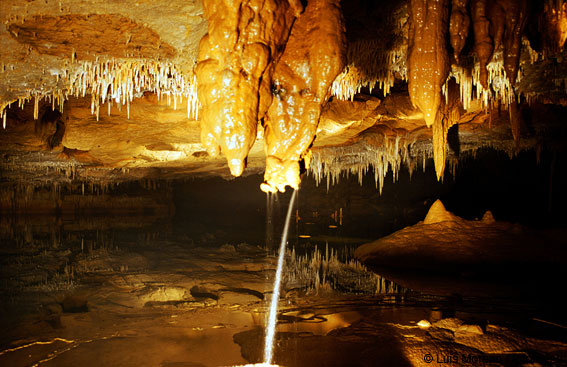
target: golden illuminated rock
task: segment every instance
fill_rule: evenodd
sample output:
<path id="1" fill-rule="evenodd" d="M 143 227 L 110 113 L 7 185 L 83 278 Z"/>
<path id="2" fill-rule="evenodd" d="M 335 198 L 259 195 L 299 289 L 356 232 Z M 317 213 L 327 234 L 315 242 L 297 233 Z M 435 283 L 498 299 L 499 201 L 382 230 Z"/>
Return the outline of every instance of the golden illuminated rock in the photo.
<path id="1" fill-rule="evenodd" d="M 468 14 L 467 7 L 470 0 L 452 0 L 452 8 L 450 18 L 449 31 L 451 44 L 456 61 L 459 62 L 459 56 L 465 44 L 469 32 L 470 22 L 470 18 Z"/>
<path id="2" fill-rule="evenodd" d="M 495 219 L 491 211 L 486 211 L 482 218 L 481 217 L 482 222 L 487 223 L 495 223 Z"/>
<path id="3" fill-rule="evenodd" d="M 315 0 L 309 2 L 303 14 L 296 20 L 284 52 L 276 66 L 272 81 L 274 97 L 265 119 L 265 139 L 266 161 L 265 184 L 261 186 L 264 191 L 284 191 L 287 185 L 297 189 L 300 181 L 300 171 L 299 162 L 306 154 L 314 139 L 323 105 L 329 98 L 333 81 L 342 70 L 345 62 L 345 49 L 344 26 L 338 0 Z"/>
<path id="4" fill-rule="evenodd" d="M 495 44 L 499 44 L 501 40 L 496 41 L 496 37 L 499 37 L 501 31 L 502 37 L 504 62 L 504 66 L 508 80 L 513 85 L 515 84 L 519 66 L 522 37 L 527 19 L 527 10 L 528 12 L 527 0 L 500 0 L 493 7 L 499 7 L 503 10 L 493 16 L 493 23 L 501 24 L 495 20 L 500 18 L 496 15 L 504 15 L 505 26 L 503 32 L 501 30 L 495 38 Z"/>
<path id="5" fill-rule="evenodd" d="M 455 82 L 451 79 L 447 83 L 445 87 L 446 90 L 445 97 L 446 102 L 442 103 L 442 109 L 432 127 L 432 135 L 433 154 L 435 169 L 438 180 L 442 180 L 445 171 L 447 151 L 447 137 L 449 129 L 460 120 L 460 112 L 461 108 L 459 96 L 459 89 Z"/>
<path id="6" fill-rule="evenodd" d="M 447 135 L 449 127 L 449 122 L 445 119 L 438 119 L 434 124 L 432 128 L 432 138 L 433 154 L 435 169 L 438 180 L 439 180 L 443 177 L 445 168 L 446 160 L 446 155 Z"/>
<path id="7" fill-rule="evenodd" d="M 275 191 L 299 185 L 300 166 L 308 169 L 319 180 L 326 178 L 329 185 L 347 171 L 361 177 L 373 168 L 379 190 L 389 169 L 396 175 L 402 163 L 412 170 L 433 155 L 437 176 L 442 179 L 448 154 L 447 134 L 452 124 L 459 123 L 459 139 L 469 139 L 471 145 L 460 151 L 473 151 L 481 146 L 496 146 L 511 154 L 532 144 L 530 135 L 520 141 L 521 132 L 538 131 L 525 103 L 565 104 L 565 41 L 567 37 L 567 0 L 395 0 L 390 2 L 344 1 L 300 0 L 174 0 L 161 4 L 136 0 L 106 2 L 102 8 L 97 2 L 2 0 L 0 8 L 0 82 L 0 118 L 5 129 L 0 140 L 12 149 L 53 152 L 62 150 L 60 159 L 95 163 L 105 169 L 126 168 L 174 168 L 179 176 L 197 174 L 240 175 L 247 165 L 247 173 L 260 173 L 266 163 L 264 191 Z M 48 107 L 69 117 L 64 130 L 45 125 L 30 138 L 30 126 L 43 119 Z M 329 97 L 350 102 L 348 111 L 318 120 Z M 407 88 L 411 99 L 407 108 L 397 103 Z M 502 123 L 512 127 L 504 135 L 488 129 L 503 128 Z M 5 173 L 20 164 L 4 162 L 1 171 Z M 370 94 L 383 103 L 381 108 L 366 100 Z M 396 104 L 385 103 L 389 93 L 395 93 Z M 459 156 L 455 153 L 446 164 L 454 167 Z M 482 127 L 465 127 L 472 119 Z M 343 29 L 349 39 L 344 52 Z"/>
<path id="8" fill-rule="evenodd" d="M 432 126 L 437 116 L 441 103 L 441 89 L 446 80 L 449 73 L 449 60 L 446 45 L 449 0 L 435 0 L 431 1 L 421 0 L 411 0 L 408 10 L 409 14 L 409 39 L 407 64 L 409 77 L 408 86 L 411 99 L 414 105 L 422 111 L 427 126 Z"/>
<path id="9" fill-rule="evenodd" d="M 440 111 L 445 107 L 441 92 L 449 74 L 449 59 L 446 44 L 449 0 L 438 0 L 430 2 L 423 0 L 411 0 L 409 10 L 409 25 L 410 23 L 408 54 L 409 93 L 413 104 L 422 111 L 427 126 L 433 126 L 433 148 L 436 172 L 438 179 L 442 177 L 445 165 L 446 147 L 446 134 L 451 124 Z"/>
<path id="10" fill-rule="evenodd" d="M 201 121 L 201 139 L 208 152 L 215 157 L 221 150 L 225 156 L 232 174 L 239 177 L 245 167 L 246 158 L 256 138 L 257 130 L 260 93 L 267 94 L 268 87 L 261 88 L 261 80 L 269 81 L 271 72 L 270 63 L 278 58 L 280 50 L 286 42 L 292 22 L 302 8 L 298 1 L 273 0 L 269 1 L 249 0 L 229 0 L 223 1 L 205 0 L 203 4 L 205 15 L 209 23 L 209 33 L 201 40 L 196 71 L 198 83 L 198 96 L 202 106 Z"/>
<path id="11" fill-rule="evenodd" d="M 473 23 L 474 37 L 475 42 L 474 46 L 480 66 L 480 83 L 485 89 L 488 88 L 488 73 L 486 66 L 491 59 L 494 47 L 492 39 L 490 35 L 490 22 L 488 18 L 487 0 L 471 0 L 471 14 Z"/>
<path id="12" fill-rule="evenodd" d="M 563 0 L 559 1 L 545 0 L 544 11 L 541 22 L 542 26 L 544 52 L 550 55 L 554 55 L 560 52 L 563 48 L 567 39 L 567 1 Z"/>
<path id="13" fill-rule="evenodd" d="M 450 222 L 457 221 L 460 219 L 449 211 L 447 211 L 441 200 L 438 199 L 433 203 L 428 212 L 422 224 L 430 224 L 448 221 Z"/>
<path id="14" fill-rule="evenodd" d="M 21 22 L 15 22 L 8 25 L 8 30 L 14 39 L 21 43 L 28 44 L 41 54 L 70 57 L 73 53 L 77 58 L 94 60 L 100 54 L 116 57 L 125 57 L 131 55 L 142 58 L 162 58 L 169 59 L 175 56 L 176 50 L 160 38 L 156 32 L 146 26 L 137 23 L 126 17 L 114 14 L 107 14 L 103 15 L 95 14 L 86 15 L 71 14 L 62 16 L 43 15 L 30 17 Z"/>

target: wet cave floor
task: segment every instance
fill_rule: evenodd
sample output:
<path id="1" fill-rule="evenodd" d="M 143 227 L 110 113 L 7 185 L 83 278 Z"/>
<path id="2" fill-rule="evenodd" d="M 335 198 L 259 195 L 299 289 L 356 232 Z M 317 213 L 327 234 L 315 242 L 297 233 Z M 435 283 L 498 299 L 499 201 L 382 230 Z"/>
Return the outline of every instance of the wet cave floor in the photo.
<path id="1" fill-rule="evenodd" d="M 136 216 L 67 214 L 0 217 L 0 366 L 167 366 L 172 367 L 231 366 L 262 362 L 265 319 L 277 260 L 275 252 L 289 196 L 283 195 L 271 202 L 257 189 L 261 177 L 226 183 L 221 180 L 197 181 L 171 187 L 166 195 L 144 192 L 145 202 L 172 200 L 176 214 L 153 215 L 149 209 Z M 339 190 L 317 188 L 305 178 L 293 215 L 278 316 L 274 362 L 282 366 L 532 366 L 567 366 L 567 320 L 563 298 L 565 270 L 522 267 L 514 276 L 502 276 L 508 269 L 484 279 L 471 279 L 441 272 L 412 272 L 390 269 L 369 270 L 352 258 L 357 246 L 423 220 L 434 196 L 449 198 L 455 184 L 435 182 L 434 176 L 409 179 L 403 174 L 396 186 L 387 183 L 381 197 L 371 181 L 360 187 L 354 178 Z M 267 221 L 266 208 L 273 206 L 273 221 Z M 474 192 L 467 189 L 468 200 L 475 203 Z M 216 196 L 202 194 L 207 190 L 220 193 Z M 493 208 L 496 219 L 504 214 Z M 502 193 L 511 187 L 502 182 Z"/>
<path id="2" fill-rule="evenodd" d="M 92 238 L 82 239 L 70 235 L 55 246 L 51 241 L 37 241 L 3 249 L 2 280 L 2 325 L 0 366 L 228 366 L 262 362 L 264 325 L 276 258 L 272 251 L 245 243 L 203 247 L 178 239 L 164 238 L 154 233 L 127 239 L 124 233 L 114 238 L 106 232 L 98 232 Z M 302 256 L 288 252 L 276 337 L 275 362 L 283 366 L 404 366 L 435 365 L 558 366 L 567 363 L 567 342 L 565 329 L 538 317 L 544 311 L 529 299 L 523 301 L 484 297 L 434 296 L 403 288 L 347 260 L 347 256 L 327 247 Z"/>

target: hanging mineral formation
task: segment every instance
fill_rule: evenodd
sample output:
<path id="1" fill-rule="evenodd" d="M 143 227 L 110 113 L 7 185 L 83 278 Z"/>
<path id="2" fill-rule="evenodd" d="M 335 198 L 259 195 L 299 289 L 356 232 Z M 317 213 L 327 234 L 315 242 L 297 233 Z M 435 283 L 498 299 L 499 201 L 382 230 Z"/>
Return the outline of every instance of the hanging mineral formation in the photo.
<path id="1" fill-rule="evenodd" d="M 445 158 L 445 146 L 440 147 L 439 144 L 446 142 L 446 130 L 439 110 L 443 108 L 442 89 L 449 74 L 449 59 L 446 46 L 447 38 L 448 9 L 449 5 L 448 0 L 411 0 L 409 10 L 409 35 L 408 56 L 409 92 L 412 103 L 422 111 L 427 126 L 433 126 L 433 145 L 435 165 L 438 178 L 442 178 Z"/>
<path id="2" fill-rule="evenodd" d="M 101 105 L 107 103 L 110 111 L 110 104 L 113 100 L 116 104 L 126 105 L 129 115 L 129 107 L 135 95 L 147 91 L 155 92 L 160 99 L 165 94 L 170 102 L 172 96 L 175 104 L 178 99 L 186 98 L 188 106 L 188 117 L 197 118 L 198 108 L 198 103 L 196 91 L 196 81 L 191 76 L 187 76 L 177 70 L 172 63 L 142 59 L 118 60 L 117 58 L 93 62 L 87 61 L 81 62 L 77 71 L 69 76 L 68 87 L 68 94 L 77 97 L 91 94 L 91 113 L 96 114 L 98 120 Z"/>
<path id="3" fill-rule="evenodd" d="M 479 70 L 480 74 L 479 77 L 481 85 L 486 89 L 488 89 L 488 72 L 486 67 L 492 56 L 494 47 L 492 39 L 490 36 L 490 22 L 487 16 L 487 0 L 471 0 L 471 9 L 474 33 L 475 44 L 474 45 L 479 64 Z"/>
<path id="4" fill-rule="evenodd" d="M 502 8 L 502 11 L 497 13 L 504 15 L 505 22 L 503 31 L 496 33 L 495 38 L 495 44 L 498 45 L 502 42 L 504 56 L 504 66 L 508 80 L 513 86 L 517 78 L 519 66 L 521 45 L 522 45 L 522 37 L 527 19 L 527 0 L 500 0 L 493 6 Z M 498 19 L 495 13 L 493 23 L 500 24 L 496 19 Z M 502 34 L 502 41 L 499 38 Z"/>
<path id="5" fill-rule="evenodd" d="M 361 89 L 365 87 L 371 92 L 376 88 L 382 91 L 384 95 L 388 95 L 395 82 L 396 75 L 407 81 L 407 72 L 404 61 L 407 50 L 407 45 L 403 42 L 393 42 L 390 48 L 382 42 L 365 40 L 349 43 L 347 53 L 347 65 L 343 71 L 337 76 L 332 85 L 332 95 L 341 100 L 353 99 L 355 94 L 360 93 Z"/>
<path id="6" fill-rule="evenodd" d="M 308 154 L 308 150 L 314 139 L 322 108 L 330 96 L 332 82 L 343 69 L 345 61 L 346 42 L 344 36 L 344 28 L 339 0 L 312 0 L 308 4 L 303 14 L 296 20 L 284 52 L 276 66 L 272 81 L 274 97 L 265 119 L 265 141 L 266 161 L 265 182 L 261 188 L 265 191 L 284 191 L 287 185 L 297 189 L 300 179 L 300 171 L 299 162 Z"/>
<path id="7" fill-rule="evenodd" d="M 57 105 L 58 111 L 63 111 L 65 101 L 69 96 L 82 97 L 90 95 L 91 99 L 91 113 L 96 115 L 98 120 L 100 112 L 100 106 L 107 102 L 109 114 L 111 103 L 126 105 L 129 113 L 129 107 L 135 96 L 147 91 L 156 93 L 159 99 L 166 94 L 170 103 L 173 98 L 174 104 L 179 100 L 186 99 L 188 118 L 197 118 L 199 105 L 196 90 L 196 81 L 193 75 L 186 75 L 179 71 L 172 63 L 145 59 L 111 59 L 75 62 L 72 72 L 66 69 L 64 83 L 66 87 L 62 89 L 56 89 L 48 93 L 29 91 L 29 95 L 17 98 L 19 107 L 23 107 L 26 102 L 33 98 L 34 104 L 34 119 L 39 118 L 39 102 L 44 99 L 51 101 L 53 111 Z M 5 108 L 12 102 L 0 104 L 0 117 L 5 116 Z"/>
<path id="8" fill-rule="evenodd" d="M 449 26 L 450 41 L 453 49 L 454 58 L 459 62 L 461 52 L 465 44 L 469 32 L 470 22 L 470 18 L 468 14 L 467 8 L 469 0 L 453 0 Z"/>
<path id="9" fill-rule="evenodd" d="M 446 164 L 447 148 L 447 137 L 449 129 L 455 124 L 457 123 L 460 117 L 460 107 L 459 88 L 453 80 L 449 80 L 449 82 L 444 86 L 446 99 L 444 103 L 442 104 L 443 108 L 440 112 L 438 118 L 434 123 L 432 129 L 433 135 L 433 139 L 432 143 L 433 147 L 433 155 L 436 173 L 439 180 L 443 178 Z"/>
<path id="10" fill-rule="evenodd" d="M 413 104 L 423 112 L 427 126 L 432 126 L 437 117 L 442 100 L 441 89 L 449 74 L 449 60 L 446 46 L 448 15 L 448 0 L 411 0 L 409 8 L 409 36 L 408 55 L 409 93 Z"/>
<path id="11" fill-rule="evenodd" d="M 543 50 L 545 54 L 552 56 L 560 53 L 564 46 L 567 39 L 567 1 L 563 0 L 546 0 L 544 6 L 544 11 L 541 17 L 539 26 L 540 30 L 543 34 Z"/>
<path id="12" fill-rule="evenodd" d="M 520 86 L 523 62 L 537 61 L 540 52 L 549 64 L 562 64 L 567 36 L 567 0 L 412 0 L 396 1 L 395 11 L 383 13 L 388 32 L 352 36 L 345 53 L 344 27 L 338 0 L 203 0 L 204 13 L 208 21 L 209 33 L 201 41 L 195 76 L 186 64 L 178 64 L 172 56 L 177 52 L 172 46 L 162 55 L 163 47 L 149 41 L 149 55 L 113 53 L 105 46 L 85 59 L 90 44 L 62 42 L 59 34 L 45 32 L 38 38 L 36 26 L 30 23 L 23 28 L 24 20 L 9 18 L 6 26 L 13 38 L 31 52 L 30 44 L 50 57 L 50 67 L 45 66 L 41 77 L 52 81 L 46 83 L 28 80 L 19 90 L 1 89 L 0 116 L 4 127 L 11 122 L 6 109 L 18 100 L 18 107 L 33 102 L 33 116 L 39 118 L 43 98 L 62 111 L 65 98 L 91 96 L 91 111 L 98 116 L 102 105 L 124 105 L 129 112 L 132 100 L 149 91 L 165 97 L 176 107 L 180 100 L 187 99 L 189 116 L 196 118 L 199 105 L 196 88 L 198 79 L 201 106 L 201 140 L 211 155 L 224 153 L 233 176 L 242 174 L 249 151 L 256 139 L 259 123 L 264 130 L 267 165 L 263 189 L 267 191 L 284 190 L 286 186 L 298 187 L 301 160 L 309 165 L 310 150 L 323 106 L 331 94 L 340 99 L 351 99 L 364 88 L 380 88 L 385 96 L 396 81 L 407 80 L 411 100 L 423 113 L 425 123 L 433 131 L 433 154 L 439 179 L 444 171 L 448 130 L 459 118 L 455 95 L 459 95 L 463 109 L 476 108 L 475 99 L 487 113 L 497 103 L 508 109 L 512 133 L 518 145 L 521 131 L 521 97 L 530 101 L 547 94 Z M 366 152 L 339 163 L 332 157 L 314 151 L 312 172 L 335 180 L 345 171 L 362 175 L 373 166 L 380 188 L 389 166 L 397 172 L 401 160 L 398 145 L 405 137 L 393 136 Z M 88 24 L 102 17 L 74 15 L 43 18 L 40 14 L 33 21 L 53 25 L 60 21 L 74 21 Z M 565 86 L 564 79 L 550 75 L 550 82 L 559 90 Z M 13 71 L 15 64 L 0 62 L 0 74 Z M 60 61 L 52 45 L 59 44 L 65 52 Z M 80 26 L 67 41 L 80 39 Z M 113 21 L 134 24 L 124 17 L 115 17 Z M 335 156 L 350 153 L 345 150 L 336 150 Z M 131 46 L 131 35 L 126 38 L 125 48 Z M 2 74 L 3 80 L 11 80 L 12 76 Z M 541 82 L 527 80 L 526 85 Z"/>
<path id="13" fill-rule="evenodd" d="M 196 71 L 198 83 L 198 96 L 203 107 L 201 115 L 201 141 L 211 155 L 216 156 L 222 151 L 226 158 L 232 174 L 237 177 L 243 172 L 247 156 L 256 138 L 258 122 L 271 102 L 270 83 L 274 60 L 278 59 L 287 39 L 294 18 L 303 10 L 299 0 L 229 0 L 225 1 L 205 0 L 203 4 L 205 15 L 209 24 L 209 33 L 201 40 Z"/>

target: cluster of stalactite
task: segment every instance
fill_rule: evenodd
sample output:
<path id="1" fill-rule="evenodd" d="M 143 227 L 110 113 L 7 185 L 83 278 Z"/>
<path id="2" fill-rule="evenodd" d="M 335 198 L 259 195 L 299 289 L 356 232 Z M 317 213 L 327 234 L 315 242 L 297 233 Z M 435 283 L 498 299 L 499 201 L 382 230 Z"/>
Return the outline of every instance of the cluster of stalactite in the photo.
<path id="1" fill-rule="evenodd" d="M 374 88 L 382 90 L 384 95 L 388 95 L 395 82 L 396 78 L 407 79 L 407 70 L 405 66 L 405 57 L 407 50 L 406 44 L 402 42 L 393 44 L 392 48 L 384 49 L 385 44 L 381 42 L 369 40 L 367 41 L 356 41 L 348 45 L 347 57 L 348 63 L 344 70 L 337 76 L 332 85 L 332 94 L 341 100 L 346 100 L 351 99 L 364 88 L 368 88 L 371 93 Z"/>
<path id="2" fill-rule="evenodd" d="M 307 168 L 311 160 L 310 147 L 314 139 L 322 107 L 332 95 L 340 99 L 350 99 L 363 88 L 379 88 L 387 95 L 396 79 L 407 80 L 409 95 L 414 105 L 422 111 L 425 122 L 433 131 L 433 154 L 437 175 L 440 180 L 445 169 L 447 133 L 450 127 L 459 121 L 461 109 L 468 109 L 475 99 L 488 111 L 496 102 L 509 109 L 512 134 L 519 146 L 520 132 L 519 93 L 517 85 L 521 80 L 521 54 L 530 62 L 562 54 L 567 37 L 567 0 L 401 0 L 406 6 L 391 19 L 394 38 L 386 45 L 379 36 L 353 40 L 346 47 L 344 22 L 338 0 L 203 0 L 203 6 L 210 32 L 201 40 L 195 72 L 183 72 L 167 61 L 127 58 L 76 61 L 74 49 L 57 78 L 57 88 L 51 89 L 40 85 L 26 94 L 0 103 L 0 116 L 6 126 L 6 109 L 16 101 L 20 107 L 32 99 L 34 104 L 34 118 L 38 118 L 39 103 L 43 98 L 51 101 L 53 110 L 63 111 L 64 101 L 70 96 L 91 96 L 91 112 L 99 116 L 101 106 L 106 103 L 109 113 L 112 104 L 129 107 L 135 97 L 146 91 L 165 97 L 175 107 L 185 99 L 189 116 L 196 119 L 200 105 L 201 140 L 210 155 L 225 154 L 232 175 L 239 176 L 244 171 L 248 154 L 261 128 L 265 139 L 266 169 L 263 190 L 272 192 L 299 185 L 301 161 Z M 389 152 L 386 167 L 398 165 Z M 538 96 L 524 91 L 524 97 L 530 101 Z M 334 178 L 338 173 L 330 168 L 325 168 Z M 379 170 L 380 177 L 386 174 Z"/>
<path id="3" fill-rule="evenodd" d="M 345 69 L 337 76 L 332 86 L 332 95 L 341 100 L 353 99 L 356 94 L 362 91 L 371 93 L 375 90 L 381 91 L 384 96 L 388 95 L 396 80 L 407 80 L 406 56 L 407 50 L 407 7 L 404 1 L 379 2 L 381 3 L 353 0 L 355 1 L 343 2 L 348 43 L 347 50 L 347 63 Z"/>
<path id="4" fill-rule="evenodd" d="M 365 87 L 371 90 L 376 87 L 388 94 L 395 78 L 407 79 L 409 92 L 413 104 L 423 112 L 425 124 L 433 129 L 433 154 L 438 179 L 442 179 L 445 168 L 447 133 L 450 127 L 459 121 L 461 108 L 469 109 L 474 101 L 479 101 L 482 108 L 489 112 L 495 104 L 508 108 L 512 134 L 518 148 L 520 138 L 521 116 L 518 105 L 520 97 L 530 101 L 537 99 L 537 94 L 517 90 L 517 84 L 521 79 L 520 61 L 523 51 L 524 61 L 533 63 L 544 58 L 554 57 L 562 53 L 567 36 L 567 2 L 563 0 L 407 0 L 407 18 L 401 17 L 396 18 L 399 29 L 407 26 L 407 43 L 392 42 L 388 44 L 372 45 L 372 41 L 359 41 L 349 44 L 348 65 L 333 83 L 333 94 L 340 99 L 352 98 Z"/>
<path id="5" fill-rule="evenodd" d="M 130 104 L 135 96 L 146 91 L 155 92 L 160 99 L 163 95 L 174 108 L 186 98 L 188 118 L 198 118 L 198 103 L 196 89 L 196 83 L 194 75 L 185 75 L 176 69 L 171 63 L 152 60 L 138 59 L 119 60 L 114 59 L 92 62 L 86 61 L 81 63 L 77 71 L 69 76 L 67 95 L 80 96 L 91 95 L 91 113 L 96 114 L 98 120 L 101 105 L 106 102 L 109 116 L 112 103 L 126 106 L 129 118 Z"/>
<path id="6" fill-rule="evenodd" d="M 265 191 L 283 191 L 288 185 L 297 189 L 300 179 L 300 162 L 309 157 L 309 147 L 314 139 L 322 107 L 329 97 L 332 82 L 343 69 L 345 46 L 343 22 L 338 0 L 310 0 L 305 9 L 299 0 L 229 0 L 221 1 L 205 0 L 203 6 L 209 25 L 209 32 L 201 41 L 196 72 L 198 83 L 198 96 L 202 105 L 201 118 L 201 139 L 209 154 L 214 156 L 222 152 L 225 156 L 232 174 L 239 177 L 245 167 L 247 155 L 257 137 L 257 128 L 261 124 L 264 130 L 266 158 L 265 180 L 261 188 Z"/>
<path id="7" fill-rule="evenodd" d="M 530 39 L 526 46 L 530 59 L 534 62 L 534 49 L 551 57 L 562 50 L 567 36 L 566 2 L 562 0 L 545 0 L 543 6 L 538 2 L 526 0 L 409 0 L 408 13 L 409 32 L 407 62 L 409 91 L 413 104 L 423 112 L 426 125 L 432 127 L 435 165 L 438 178 L 442 178 L 445 165 L 447 133 L 450 126 L 457 122 L 458 114 L 453 112 L 457 106 L 447 106 L 448 100 L 455 98 L 448 94 L 448 83 L 456 81 L 460 86 L 458 90 L 463 106 L 467 109 L 472 99 L 479 98 L 485 108 L 489 108 L 495 100 L 510 108 L 510 119 L 513 136 L 517 143 L 520 136 L 520 116 L 517 105 L 518 100 L 515 85 L 519 77 L 522 37 L 528 35 L 526 29 L 531 17 L 531 24 L 537 24 L 538 40 Z M 475 61 L 467 63 L 471 58 Z"/>
<path id="8" fill-rule="evenodd" d="M 318 184 L 326 177 L 327 189 L 339 181 L 342 174 L 357 176 L 360 185 L 364 176 L 368 171 L 373 170 L 376 186 L 381 193 L 383 188 L 385 176 L 392 170 L 394 182 L 397 178 L 402 164 L 410 164 L 408 147 L 410 142 L 403 133 L 389 128 L 385 124 L 372 128 L 365 132 L 364 136 L 360 142 L 347 146 L 341 146 L 325 147 L 314 149 L 309 170 Z"/>
<path id="9" fill-rule="evenodd" d="M 0 104 L 0 116 L 3 120 L 3 127 L 6 128 L 6 109 L 17 101 L 18 107 L 24 108 L 25 103 L 33 99 L 34 105 L 34 120 L 39 118 L 39 102 L 45 98 L 52 103 L 52 110 L 63 112 L 64 103 L 70 96 L 79 97 L 91 96 L 91 113 L 96 115 L 98 121 L 101 105 L 106 103 L 109 116 L 113 102 L 119 108 L 125 105 L 129 116 L 130 104 L 136 96 L 146 91 L 156 93 L 159 98 L 166 97 L 168 104 L 175 108 L 185 100 L 187 104 L 187 110 L 188 118 L 197 118 L 199 106 L 197 96 L 195 76 L 191 73 L 182 73 L 170 62 L 145 59 L 108 59 L 92 61 L 76 61 L 72 55 L 71 60 L 57 77 L 60 81 L 60 88 L 49 91 L 35 90 L 14 100 Z"/>
<path id="10" fill-rule="evenodd" d="M 210 155 L 215 156 L 222 152 L 225 156 L 232 174 L 238 177 L 244 170 L 248 153 L 256 138 L 259 119 L 264 116 L 271 102 L 271 77 L 274 71 L 275 61 L 280 58 L 292 25 L 303 8 L 300 3 L 274 0 L 266 2 L 260 1 L 227 0 L 229 1 L 203 1 L 204 11 L 209 24 L 209 33 L 201 40 L 196 73 L 199 85 L 198 96 L 203 106 L 201 116 L 201 140 Z"/>

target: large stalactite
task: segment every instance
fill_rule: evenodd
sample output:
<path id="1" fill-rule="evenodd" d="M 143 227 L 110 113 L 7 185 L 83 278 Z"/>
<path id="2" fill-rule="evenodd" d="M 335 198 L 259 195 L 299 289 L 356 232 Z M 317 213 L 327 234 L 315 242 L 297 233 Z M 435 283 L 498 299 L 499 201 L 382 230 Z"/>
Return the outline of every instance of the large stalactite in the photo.
<path id="1" fill-rule="evenodd" d="M 453 0 L 449 28 L 450 40 L 453 50 L 454 57 L 458 63 L 459 61 L 461 52 L 465 45 L 468 36 L 470 25 L 470 18 L 468 14 L 467 7 L 470 0 Z"/>
<path id="2" fill-rule="evenodd" d="M 497 15 L 503 14 L 505 23 L 503 31 L 495 36 L 497 45 L 501 42 L 497 37 L 502 37 L 503 52 L 504 60 L 504 68 L 509 82 L 514 85 L 518 75 L 522 38 L 527 18 L 527 0 L 500 0 L 496 6 L 501 6 L 502 12 L 497 12 L 493 18 L 495 23 Z M 521 116 L 519 112 L 519 108 L 515 100 L 510 106 L 510 123 L 513 136 L 517 147 L 519 146 L 521 126 Z"/>
<path id="3" fill-rule="evenodd" d="M 256 138 L 259 108 L 270 104 L 263 99 L 269 99 L 269 92 L 264 82 L 271 80 L 272 62 L 280 57 L 280 52 L 288 38 L 290 28 L 295 18 L 301 11 L 302 7 L 299 1 L 273 0 L 268 1 L 252 0 L 205 0 L 203 4 L 205 14 L 209 23 L 209 33 L 201 40 L 196 71 L 198 83 L 198 96 L 202 105 L 201 120 L 201 139 L 209 154 L 215 156 L 222 152 L 225 156 L 232 174 L 239 177 L 244 169 L 247 156 Z"/>
<path id="4" fill-rule="evenodd" d="M 446 80 L 449 73 L 449 61 L 447 47 L 448 0 L 411 0 L 409 10 L 409 42 L 407 63 L 409 75 L 409 93 L 413 103 L 423 112 L 427 126 L 432 126 L 437 117 L 442 101 L 441 89 Z"/>
<path id="5" fill-rule="evenodd" d="M 245 167 L 246 157 L 256 138 L 258 122 L 263 120 L 265 131 L 267 164 L 263 191 L 284 191 L 286 186 L 299 187 L 299 162 L 308 153 L 308 149 L 314 138 L 322 107 L 329 97 L 331 84 L 344 67 L 345 49 L 344 28 L 339 2 L 335 0 L 311 0 L 304 11 L 299 1 L 233 1 L 204 1 L 204 8 L 209 24 L 209 32 L 201 42 L 197 68 L 198 94 L 202 106 L 201 119 L 201 139 L 207 150 L 213 156 L 222 152 L 225 156 L 232 174 L 239 177 Z"/>
<path id="6" fill-rule="evenodd" d="M 490 21 L 488 18 L 487 10 L 488 4 L 487 0 L 471 0 L 471 14 L 473 23 L 474 35 L 474 45 L 479 64 L 480 74 L 480 83 L 485 89 L 488 88 L 488 72 L 486 67 L 492 56 L 494 48 L 493 41 L 490 35 Z"/>
<path id="7" fill-rule="evenodd" d="M 438 179 L 442 179 L 445 171 L 447 151 L 447 136 L 450 128 L 457 123 L 460 117 L 461 108 L 459 94 L 459 89 L 452 79 L 446 85 L 446 98 L 439 113 L 438 118 L 433 125 L 432 130 L 432 135 L 433 155 L 436 174 Z"/>
<path id="8" fill-rule="evenodd" d="M 492 18 L 493 24 L 500 24 L 498 15 L 504 14 L 504 30 L 495 35 L 495 45 L 502 43 L 503 47 L 504 61 L 504 66 L 507 77 L 511 84 L 515 84 L 519 67 L 520 56 L 522 37 L 527 19 L 527 0 L 500 0 L 493 6 L 502 8 L 502 12 L 496 12 Z"/>
<path id="9" fill-rule="evenodd" d="M 449 66 L 447 48 L 450 41 L 456 63 L 460 63 L 460 57 L 468 39 L 470 22 L 467 8 L 468 0 L 453 0 L 447 38 L 447 17 L 449 2 L 440 0 L 410 0 L 409 15 L 409 46 L 407 63 L 409 78 L 409 90 L 412 101 L 423 113 L 426 126 L 433 126 L 433 152 L 437 177 L 442 179 L 446 157 L 446 135 L 449 127 L 454 123 L 438 113 L 447 109 L 445 102 L 449 100 L 447 79 Z M 477 95 L 493 96 L 493 83 L 497 78 L 500 85 L 507 86 L 505 104 L 510 107 L 510 121 L 513 135 L 517 146 L 519 146 L 521 123 L 515 100 L 514 85 L 518 75 L 523 36 L 528 14 L 528 0 L 471 0 L 470 7 L 474 40 L 474 49 L 478 63 L 478 76 Z M 501 51 L 501 68 L 491 62 L 494 54 Z M 459 83 L 469 83 L 469 74 L 459 79 Z M 440 91 L 443 87 L 447 99 L 443 102 Z M 460 96 L 464 102 L 469 96 Z M 490 103 L 486 100 L 485 106 Z"/>
<path id="10" fill-rule="evenodd" d="M 444 132 L 442 117 L 439 112 L 443 107 L 442 88 L 446 81 L 449 74 L 449 58 L 447 49 L 448 17 L 449 0 L 411 0 L 409 11 L 409 41 L 408 55 L 409 93 L 413 104 L 419 108 L 423 113 L 427 126 L 434 126 L 434 159 L 438 178 L 442 177 L 443 173 L 445 157 L 445 148 L 436 146 L 442 142 L 446 141 L 446 137 L 435 135 Z"/>
<path id="11" fill-rule="evenodd" d="M 265 119 L 265 147 L 267 159 L 266 163 L 265 182 L 262 186 L 263 191 L 283 191 L 287 185 L 297 188 L 300 180 L 300 172 L 299 161 L 305 157 L 315 136 L 322 108 L 330 96 L 332 82 L 344 67 L 346 46 L 344 36 L 344 28 L 338 0 L 311 0 L 305 10 L 295 23 L 284 53 L 277 64 L 273 78 L 273 87 L 274 97 Z"/>

